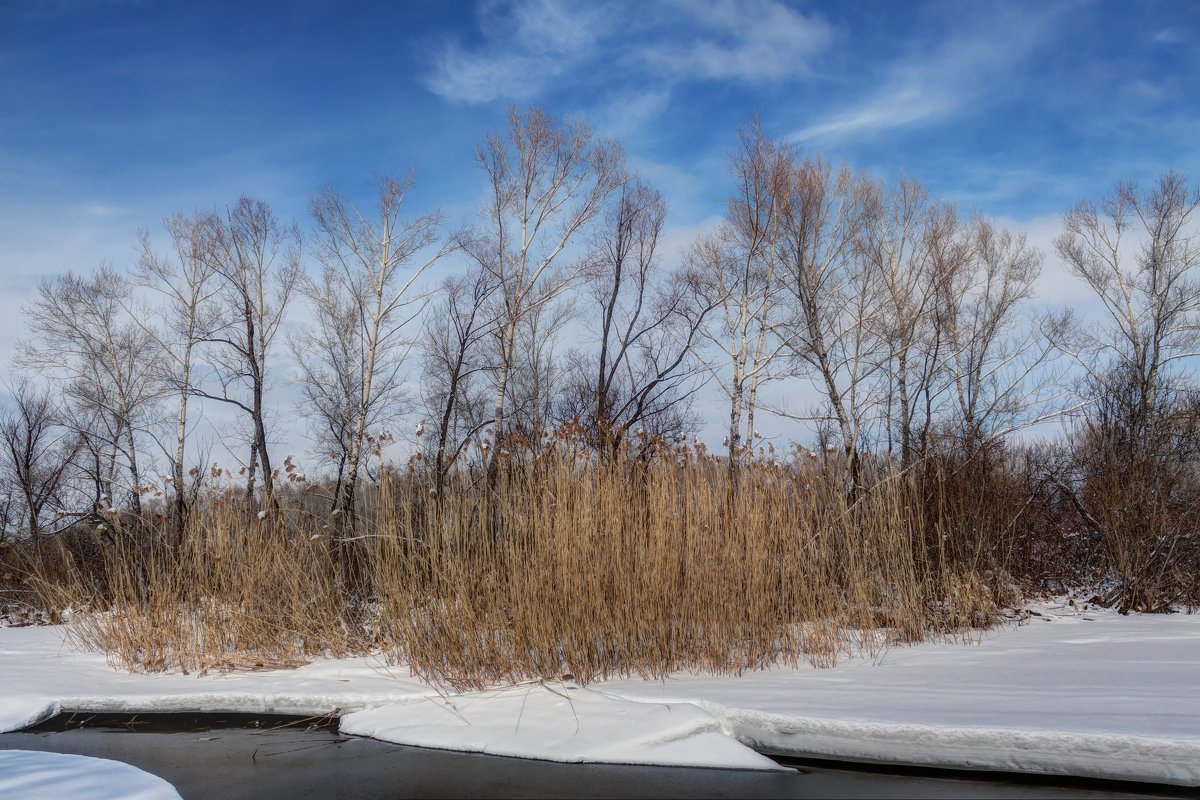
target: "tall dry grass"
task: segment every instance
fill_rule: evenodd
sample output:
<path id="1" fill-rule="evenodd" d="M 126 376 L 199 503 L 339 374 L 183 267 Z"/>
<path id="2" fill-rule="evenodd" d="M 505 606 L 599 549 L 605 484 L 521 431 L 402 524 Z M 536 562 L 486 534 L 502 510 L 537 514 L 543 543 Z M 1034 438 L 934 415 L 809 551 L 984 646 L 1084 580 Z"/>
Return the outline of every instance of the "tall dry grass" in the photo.
<path id="1" fill-rule="evenodd" d="M 963 497 L 945 497 L 947 482 L 933 473 L 901 472 L 885 463 L 867 466 L 864 490 L 847 491 L 847 470 L 834 458 L 759 459 L 732 478 L 720 462 L 684 447 L 658 453 L 659 458 L 599 461 L 569 446 L 551 446 L 537 455 L 510 459 L 488 473 L 465 468 L 437 493 L 419 469 L 383 472 L 380 484 L 360 493 L 361 513 L 356 527 L 327 517 L 317 488 L 286 496 L 280 512 L 266 517 L 233 495 L 215 493 L 196 506 L 181 537 L 141 520 L 115 520 L 111 530 L 91 533 L 98 544 L 90 559 L 63 547 L 54 558 L 43 557 L 33 583 L 48 606 L 74 608 L 70 630 L 82 646 L 103 650 L 124 667 L 153 671 L 249 668 L 295 664 L 323 655 L 378 653 L 436 682 L 462 688 L 570 673 L 583 682 L 623 673 L 654 677 L 685 668 L 720 674 L 805 661 L 828 665 L 844 652 L 955 634 L 990 623 L 1012 589 L 992 539 L 1004 529 L 1001 508 L 961 526 Z"/>

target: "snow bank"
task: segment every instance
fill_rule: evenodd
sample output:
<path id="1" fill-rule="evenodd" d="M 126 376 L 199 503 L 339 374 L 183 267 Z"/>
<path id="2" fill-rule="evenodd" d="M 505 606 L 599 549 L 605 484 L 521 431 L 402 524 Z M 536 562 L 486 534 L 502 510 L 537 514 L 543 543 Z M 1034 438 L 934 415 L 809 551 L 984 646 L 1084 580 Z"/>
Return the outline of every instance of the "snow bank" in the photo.
<path id="1" fill-rule="evenodd" d="M 8 800 L 44 800 L 48 798 L 70 798 L 74 800 L 180 800 L 180 796 L 167 781 L 119 761 L 76 755 L 16 750 L 0 750 L 0 796 Z"/>
<path id="2" fill-rule="evenodd" d="M 412 676 L 406 667 L 389 667 L 377 658 L 322 660 L 291 670 L 267 670 L 247 673 L 194 675 L 133 674 L 111 668 L 103 654 L 77 651 L 67 646 L 62 627 L 0 628 L 0 675 L 5 676 L 0 689 L 0 731 L 18 730 L 55 714 L 60 710 L 106 712 L 142 711 L 175 712 L 199 712 L 210 711 L 318 715 L 344 712 L 436 695 L 436 691 Z"/>
<path id="3" fill-rule="evenodd" d="M 735 679 L 682 674 L 660 683 L 622 680 L 603 684 L 604 690 L 628 699 L 661 702 L 694 702 L 722 719 L 730 733 L 756 749 L 779 754 L 875 762 L 1027 772 L 1200 786 L 1200 615 L 1151 615 L 1123 617 L 1110 612 L 1081 614 L 1070 609 L 1045 607 L 1025 624 L 991 631 L 978 645 L 945 643 L 895 648 L 876 658 L 847 659 L 830 669 L 786 669 L 749 673 Z"/>
<path id="4" fill-rule="evenodd" d="M 567 685 L 528 685 L 383 707 L 350 714 L 341 719 L 341 731 L 408 745 L 567 762 L 591 762 L 777 770 L 782 767 L 723 733 L 720 719 L 693 705 L 633 702 L 598 692 Z"/>
<path id="5" fill-rule="evenodd" d="M 59 628 L 0 628 L 0 730 L 16 730 L 62 709 L 100 711 L 236 711 L 309 714 L 344 713 L 343 730 L 408 744 L 564 761 L 602 761 L 763 768 L 767 763 L 743 745 L 771 753 L 889 763 L 1015 771 L 1200 786 L 1200 615 L 1128 616 L 1044 607 L 1042 617 L 988 633 L 979 644 L 929 644 L 889 650 L 876 658 L 847 658 L 831 669 L 787 668 L 730 677 L 676 675 L 665 681 L 613 680 L 585 690 L 553 683 L 445 697 L 409 676 L 407 668 L 389 668 L 369 658 L 321 661 L 295 670 L 203 676 L 132 675 L 110 669 L 103 656 L 65 649 Z"/>

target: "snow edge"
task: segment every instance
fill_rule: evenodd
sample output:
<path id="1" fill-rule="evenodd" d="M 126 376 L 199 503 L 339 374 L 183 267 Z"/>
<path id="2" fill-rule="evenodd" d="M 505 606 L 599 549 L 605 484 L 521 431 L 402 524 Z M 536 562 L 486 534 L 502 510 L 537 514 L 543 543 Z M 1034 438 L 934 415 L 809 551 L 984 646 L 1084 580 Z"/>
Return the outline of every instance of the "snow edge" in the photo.
<path id="1" fill-rule="evenodd" d="M 863 722 L 777 714 L 701 701 L 693 702 L 722 721 L 724 732 L 760 753 L 789 757 L 822 758 L 848 762 L 975 771 L 991 771 L 1151 783 L 1195 787 L 1200 786 L 1200 742 L 1129 735 L 991 728 L 951 728 L 902 723 Z"/>

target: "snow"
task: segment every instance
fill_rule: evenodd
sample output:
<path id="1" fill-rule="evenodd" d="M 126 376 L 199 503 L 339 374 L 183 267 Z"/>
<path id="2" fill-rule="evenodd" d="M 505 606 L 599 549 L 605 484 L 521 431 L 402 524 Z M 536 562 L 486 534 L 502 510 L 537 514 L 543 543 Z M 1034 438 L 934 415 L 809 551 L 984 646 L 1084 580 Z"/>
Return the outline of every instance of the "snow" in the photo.
<path id="1" fill-rule="evenodd" d="M 584 689 L 555 681 L 445 696 L 399 669 L 370 658 L 319 661 L 296 670 L 198 676 L 129 674 L 111 669 L 102 655 L 65 649 L 59 627 L 0 629 L 0 730 L 17 730 L 63 709 L 89 711 L 237 711 L 312 714 L 341 712 L 343 731 L 413 745 L 564 761 L 676 764 L 762 769 L 772 764 L 746 747 L 772 753 L 876 762 L 1070 775 L 1200 786 L 1200 615 L 1130 615 L 1043 607 L 1043 616 L 988 632 L 976 644 L 930 643 L 846 659 L 830 669 L 784 668 L 735 676 L 673 675 L 665 681 L 613 680 Z"/>
<path id="2" fill-rule="evenodd" d="M 674 704 L 633 702 L 604 693 L 562 684 L 532 684 L 382 707 L 350 714 L 341 719 L 341 731 L 409 745 L 566 762 L 592 762 L 778 770 L 779 765 L 723 733 L 721 719 L 689 703 Z"/>
<path id="3" fill-rule="evenodd" d="M 73 650 L 64 642 L 65 630 L 57 626 L 0 628 L 0 731 L 17 730 L 58 713 L 60 709 L 103 712 L 146 711 L 175 712 L 213 711 L 315 715 L 345 712 L 437 694 L 435 689 L 412 677 L 406 667 L 390 667 L 374 657 L 319 661 L 294 669 L 207 675 L 157 674 L 133 674 L 111 668 L 103 654 Z"/>
<path id="4" fill-rule="evenodd" d="M 122 762 L 78 755 L 16 750 L 0 750 L 0 796 L 8 800 L 40 800 L 69 797 L 73 800 L 179 800 L 180 796 L 167 781 Z"/>
<path id="5" fill-rule="evenodd" d="M 979 644 L 935 643 L 892 649 L 876 658 L 845 659 L 832 668 L 750 672 L 736 679 L 679 674 L 662 683 L 623 680 L 605 683 L 603 689 L 630 700 L 696 703 L 722 719 L 732 735 L 762 751 L 860 761 L 1011 771 L 1195 785 L 1200 785 L 1200 615 L 1119 615 L 1109 612 L 1083 614 L 1067 609 L 1047 609 L 1024 624 L 991 631 Z"/>

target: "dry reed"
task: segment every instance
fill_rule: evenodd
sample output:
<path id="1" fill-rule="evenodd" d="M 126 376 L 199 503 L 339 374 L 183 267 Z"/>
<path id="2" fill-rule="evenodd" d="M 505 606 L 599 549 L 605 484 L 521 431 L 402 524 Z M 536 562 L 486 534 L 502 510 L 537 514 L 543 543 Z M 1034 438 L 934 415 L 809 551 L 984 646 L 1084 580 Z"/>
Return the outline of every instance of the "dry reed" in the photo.
<path id="1" fill-rule="evenodd" d="M 108 652 L 115 662 L 132 669 L 189 671 L 291 665 L 323 655 L 378 653 L 440 684 L 460 689 L 570 673 L 581 682 L 630 673 L 653 678 L 681 668 L 724 674 L 805 661 L 829 665 L 843 652 L 948 635 L 991 623 L 1010 586 L 994 556 L 994 530 L 957 531 L 953 505 L 937 499 L 918 476 L 882 464 L 867 470 L 866 488 L 847 491 L 846 472 L 835 458 L 753 461 L 734 479 L 719 461 L 681 447 L 649 460 L 621 459 L 606 463 L 553 444 L 535 457 L 511 458 L 489 472 L 464 469 L 437 493 L 421 470 L 385 471 L 379 485 L 359 492 L 361 512 L 356 526 L 325 518 L 317 487 L 285 497 L 280 512 L 265 517 L 232 495 L 215 493 L 197 504 L 181 537 L 138 520 L 123 520 L 96 537 L 101 556 L 88 561 L 60 552 L 55 573 L 33 580 L 47 606 L 72 607 L 71 630 L 81 645 Z M 996 531 L 1008 523 L 991 514 Z"/>

